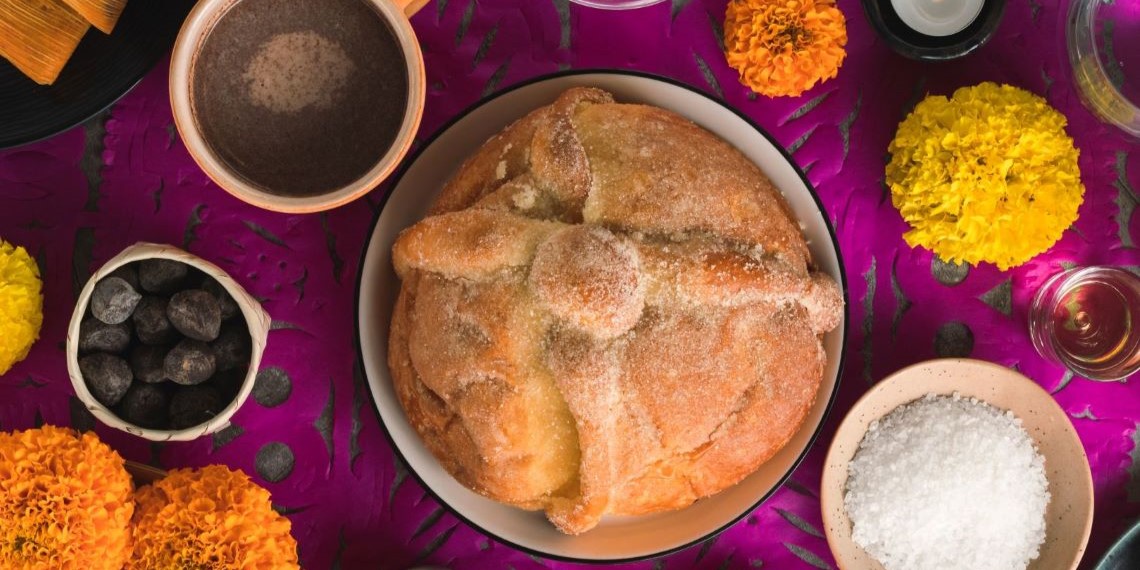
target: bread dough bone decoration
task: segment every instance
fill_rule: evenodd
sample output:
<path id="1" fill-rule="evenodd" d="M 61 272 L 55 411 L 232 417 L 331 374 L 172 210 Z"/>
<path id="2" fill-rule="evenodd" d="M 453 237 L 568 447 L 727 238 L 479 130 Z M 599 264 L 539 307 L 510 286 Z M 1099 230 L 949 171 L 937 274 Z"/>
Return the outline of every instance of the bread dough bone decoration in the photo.
<path id="1" fill-rule="evenodd" d="M 573 535 L 593 528 L 605 514 L 636 515 L 681 508 L 739 482 L 780 450 L 798 430 L 815 400 L 827 359 L 819 339 L 842 319 L 842 295 L 833 279 L 811 269 L 810 254 L 787 205 L 761 171 L 735 148 L 685 119 L 657 107 L 615 103 L 610 93 L 575 87 L 486 142 L 445 187 L 426 219 L 401 233 L 392 251 L 396 270 L 403 282 L 391 327 L 389 361 L 395 388 L 410 422 L 442 465 L 460 482 L 482 495 L 526 509 L 543 509 L 559 530 Z"/>

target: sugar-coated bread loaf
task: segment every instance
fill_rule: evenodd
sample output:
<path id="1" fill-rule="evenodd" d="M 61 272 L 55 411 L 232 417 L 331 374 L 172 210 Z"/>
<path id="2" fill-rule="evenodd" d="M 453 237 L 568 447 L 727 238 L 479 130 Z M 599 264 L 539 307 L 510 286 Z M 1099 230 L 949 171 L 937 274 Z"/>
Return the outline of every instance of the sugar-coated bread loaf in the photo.
<path id="1" fill-rule="evenodd" d="M 427 218 L 401 233 L 392 258 L 402 284 L 391 327 L 389 363 L 397 394 L 411 423 L 443 466 L 464 485 L 490 498 L 528 509 L 542 509 L 561 531 L 575 535 L 593 528 L 605 514 L 634 515 L 681 508 L 739 482 L 783 447 L 802 424 L 817 395 L 826 359 L 819 337 L 839 324 L 844 310 L 841 292 L 832 279 L 812 269 L 809 251 L 789 208 L 762 172 L 732 146 L 680 116 L 656 107 L 615 103 L 610 93 L 575 87 L 487 141 L 447 184 Z"/>

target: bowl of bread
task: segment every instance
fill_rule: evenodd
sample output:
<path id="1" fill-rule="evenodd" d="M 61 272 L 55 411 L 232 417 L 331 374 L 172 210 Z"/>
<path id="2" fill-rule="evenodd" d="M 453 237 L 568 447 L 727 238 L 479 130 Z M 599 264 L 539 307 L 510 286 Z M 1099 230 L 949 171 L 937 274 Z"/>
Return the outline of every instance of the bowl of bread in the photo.
<path id="1" fill-rule="evenodd" d="M 400 175 L 377 220 L 364 256 L 358 292 L 359 341 L 365 372 L 384 427 L 408 468 L 439 501 L 474 527 L 502 542 L 547 558 L 599 562 L 627 561 L 660 555 L 710 537 L 742 518 L 777 489 L 806 453 L 831 405 L 840 373 L 845 325 L 845 282 L 835 237 L 811 186 L 779 146 L 747 119 L 696 90 L 659 78 L 624 72 L 574 72 L 533 80 L 474 106 L 426 144 Z"/>

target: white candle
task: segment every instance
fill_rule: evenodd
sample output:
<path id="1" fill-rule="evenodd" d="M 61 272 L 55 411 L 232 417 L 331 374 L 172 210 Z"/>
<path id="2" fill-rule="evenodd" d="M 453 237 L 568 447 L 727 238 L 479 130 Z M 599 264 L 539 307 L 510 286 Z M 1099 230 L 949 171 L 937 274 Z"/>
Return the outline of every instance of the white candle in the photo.
<path id="1" fill-rule="evenodd" d="M 984 0 L 891 0 L 892 6 L 903 22 L 915 31 L 925 35 L 939 37 L 952 35 L 968 27 L 980 13 Z"/>

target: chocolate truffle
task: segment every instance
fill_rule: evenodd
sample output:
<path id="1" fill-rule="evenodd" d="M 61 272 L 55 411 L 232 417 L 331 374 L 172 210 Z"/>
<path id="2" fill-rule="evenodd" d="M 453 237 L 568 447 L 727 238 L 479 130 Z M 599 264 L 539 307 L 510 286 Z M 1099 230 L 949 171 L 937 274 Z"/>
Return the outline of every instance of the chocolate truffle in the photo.
<path id="1" fill-rule="evenodd" d="M 216 372 L 207 384 L 215 387 L 226 402 L 233 400 L 240 391 L 245 380 L 248 369 L 247 365 L 232 370 Z"/>
<path id="2" fill-rule="evenodd" d="M 120 417 L 130 423 L 140 427 L 152 429 L 164 429 L 168 421 L 168 415 L 171 398 L 167 389 L 158 385 L 141 383 L 136 383 L 127 392 L 119 406 L 118 411 Z"/>
<path id="3" fill-rule="evenodd" d="M 113 324 L 107 324 L 94 317 L 88 317 L 81 322 L 79 335 L 78 348 L 81 353 L 99 352 L 120 353 L 128 348 L 130 341 L 130 329 L 127 323 Z"/>
<path id="4" fill-rule="evenodd" d="M 80 358 L 78 362 L 82 375 L 88 388 L 97 401 L 106 406 L 111 407 L 118 403 L 124 396 L 130 387 L 133 378 L 130 366 L 121 358 L 107 353 L 96 353 Z"/>
<path id="5" fill-rule="evenodd" d="M 166 379 L 165 370 L 165 358 L 171 348 L 167 346 L 155 346 L 143 345 L 135 348 L 130 355 L 130 362 L 132 371 L 135 378 L 145 383 L 161 383 Z"/>
<path id="6" fill-rule="evenodd" d="M 184 429 L 201 424 L 216 416 L 224 407 L 225 403 L 213 386 L 202 385 L 204 386 L 190 386 L 179 388 L 172 397 L 169 411 L 170 425 L 172 429 Z"/>
<path id="7" fill-rule="evenodd" d="M 90 298 L 89 307 L 92 315 L 106 324 L 120 324 L 128 319 L 142 297 L 127 281 L 118 277 L 106 277 L 97 283 Z"/>
<path id="8" fill-rule="evenodd" d="M 153 293 L 171 293 L 183 285 L 188 273 L 188 266 L 182 262 L 166 259 L 155 258 L 143 260 L 139 263 L 138 272 L 139 284 L 143 290 Z"/>
<path id="9" fill-rule="evenodd" d="M 215 278 L 207 277 L 202 283 L 201 288 L 213 295 L 218 302 L 222 320 L 227 320 L 239 314 L 240 310 L 236 302 L 224 287 Z"/>
<path id="10" fill-rule="evenodd" d="M 156 296 L 146 296 L 139 303 L 132 316 L 136 334 L 140 342 L 149 345 L 167 344 L 177 340 L 178 336 L 177 332 L 167 317 L 167 309 L 168 301 L 164 298 Z"/>
<path id="11" fill-rule="evenodd" d="M 217 338 L 210 345 L 216 355 L 217 371 L 228 371 L 243 367 L 249 362 L 251 353 L 251 337 L 244 323 L 234 323 L 225 324 Z"/>
<path id="12" fill-rule="evenodd" d="M 192 289 L 173 294 L 167 306 L 167 316 L 173 326 L 185 336 L 197 340 L 207 342 L 215 340 L 219 335 L 221 323 L 221 315 L 218 301 L 208 292 L 198 289 Z"/>
<path id="13" fill-rule="evenodd" d="M 129 263 L 119 267 L 110 273 L 109 276 L 118 277 L 130 284 L 132 288 L 138 291 L 139 287 L 137 267 L 137 264 L 133 263 Z"/>
<path id="14" fill-rule="evenodd" d="M 184 339 L 175 346 L 164 358 L 164 373 L 167 378 L 179 384 L 188 385 L 200 384 L 210 378 L 216 370 L 216 364 L 215 355 L 208 345 L 203 342 L 192 339 Z"/>

